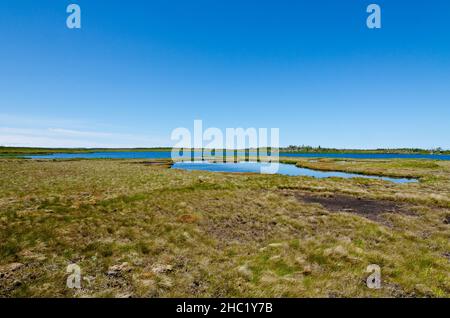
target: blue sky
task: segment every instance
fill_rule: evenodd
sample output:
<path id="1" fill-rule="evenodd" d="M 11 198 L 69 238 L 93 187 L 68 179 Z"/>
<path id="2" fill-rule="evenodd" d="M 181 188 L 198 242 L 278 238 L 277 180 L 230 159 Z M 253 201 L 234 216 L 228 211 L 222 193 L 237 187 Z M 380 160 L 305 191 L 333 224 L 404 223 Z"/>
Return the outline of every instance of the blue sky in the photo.
<path id="1" fill-rule="evenodd" d="M 0 145 L 70 147 L 122 147 L 171 145 L 170 134 L 177 127 L 192 128 L 194 119 L 202 119 L 204 127 L 253 127 L 280 128 L 281 145 L 302 144 L 325 147 L 354 148 L 399 147 L 450 148 L 450 2 L 446 0 L 422 1 L 366 1 L 356 0 L 338 1 L 176 0 L 126 1 L 0 0 Z M 366 26 L 366 6 L 375 2 L 382 7 L 382 29 L 370 31 Z M 79 4 L 82 11 L 82 30 L 71 30 L 66 27 L 66 6 L 71 3 Z"/>

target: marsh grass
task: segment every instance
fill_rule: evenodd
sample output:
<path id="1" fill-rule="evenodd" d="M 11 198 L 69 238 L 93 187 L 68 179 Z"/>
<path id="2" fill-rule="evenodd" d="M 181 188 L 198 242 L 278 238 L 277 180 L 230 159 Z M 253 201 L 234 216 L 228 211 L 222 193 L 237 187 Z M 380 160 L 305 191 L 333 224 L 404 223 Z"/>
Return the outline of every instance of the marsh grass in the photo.
<path id="1" fill-rule="evenodd" d="M 0 295 L 6 297 L 86 297 L 173 297 L 177 296 L 212 297 L 350 297 L 448 297 L 450 293 L 449 271 L 450 225 L 445 222 L 450 214 L 450 163 L 446 161 L 297 159 L 294 163 L 308 168 L 420 178 L 420 183 L 396 184 L 379 180 L 358 178 L 354 179 L 294 177 L 275 175 L 255 175 L 218 173 L 169 169 L 164 165 L 146 165 L 136 160 L 95 160 L 41 161 L 0 159 Z M 330 211 L 320 204 L 302 202 L 298 197 L 299 193 L 327 196 L 339 194 L 374 200 L 386 200 L 403 204 L 410 213 L 385 212 L 382 216 L 384 222 L 377 222 L 348 211 Z M 66 288 L 66 266 L 76 262 L 81 268 L 84 279 L 80 291 Z M 367 289 L 365 282 L 367 265 L 375 263 L 382 267 L 382 288 L 378 290 Z M 108 274 L 109 267 L 125 263 L 130 268 L 115 275 Z M 23 264 L 19 269 L 11 270 L 13 263 Z"/>

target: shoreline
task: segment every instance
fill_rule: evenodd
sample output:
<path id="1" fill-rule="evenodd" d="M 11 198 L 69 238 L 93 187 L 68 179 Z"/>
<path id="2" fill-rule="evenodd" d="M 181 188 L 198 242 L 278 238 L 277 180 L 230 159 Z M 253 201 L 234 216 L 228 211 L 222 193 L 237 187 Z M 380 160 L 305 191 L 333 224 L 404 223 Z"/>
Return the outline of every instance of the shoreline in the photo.
<path id="1" fill-rule="evenodd" d="M 161 152 L 172 151 L 172 148 L 168 147 L 132 148 L 57 148 L 35 147 L 10 147 L 0 146 L 0 156 L 7 155 L 12 155 L 16 156 L 21 155 L 46 155 L 62 153 L 80 153 L 113 152 Z M 409 150 L 404 148 L 382 149 L 341 149 L 327 148 L 304 150 L 291 150 L 284 148 L 280 148 L 278 152 L 293 154 L 381 154 L 394 154 L 417 155 L 450 155 L 450 150 L 444 150 L 436 152 L 432 150 L 420 149 Z M 194 147 L 193 151 L 200 151 L 203 149 L 195 149 Z M 238 149 L 238 151 L 245 151 L 245 149 Z"/>

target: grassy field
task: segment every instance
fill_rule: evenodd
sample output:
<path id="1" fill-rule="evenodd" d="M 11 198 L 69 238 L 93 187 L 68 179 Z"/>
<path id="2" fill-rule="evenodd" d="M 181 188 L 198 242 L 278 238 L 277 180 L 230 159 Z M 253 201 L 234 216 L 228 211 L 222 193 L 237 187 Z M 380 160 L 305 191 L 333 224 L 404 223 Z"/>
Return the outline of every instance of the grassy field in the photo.
<path id="1" fill-rule="evenodd" d="M 171 151 L 171 148 L 49 148 L 27 147 L 4 147 L 0 146 L 0 157 L 12 156 L 29 155 L 41 155 L 59 153 L 82 153 L 105 152 L 117 152 L 130 151 L 137 152 L 160 151 Z"/>
<path id="2" fill-rule="evenodd" d="M 61 161 L 0 159 L 0 297 L 171 297 L 182 296 L 205 297 L 383 297 L 450 297 L 450 161 L 395 160 L 285 159 L 300 166 L 319 169 L 420 178 L 420 183 L 398 184 L 372 179 L 320 179 L 276 175 L 228 174 L 168 169 L 168 165 L 148 164 L 138 160 L 71 160 Z M 377 290 L 366 287 L 366 266 L 377 263 L 381 268 L 382 288 Z M 81 289 L 66 288 L 67 266 L 73 263 L 79 264 L 82 273 Z"/>

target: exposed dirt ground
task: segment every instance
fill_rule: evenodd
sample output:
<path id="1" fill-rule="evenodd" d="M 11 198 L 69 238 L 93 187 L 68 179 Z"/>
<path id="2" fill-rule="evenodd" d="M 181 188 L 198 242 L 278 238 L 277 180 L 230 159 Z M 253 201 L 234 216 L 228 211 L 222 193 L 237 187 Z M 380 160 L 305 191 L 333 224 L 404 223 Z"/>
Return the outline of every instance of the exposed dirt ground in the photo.
<path id="1" fill-rule="evenodd" d="M 400 204 L 392 201 L 384 200 L 375 200 L 339 194 L 335 194 L 327 196 L 309 193 L 295 192 L 294 196 L 299 200 L 306 203 L 316 203 L 321 205 L 329 211 L 332 212 L 343 212 L 354 213 L 374 221 L 388 225 L 383 215 L 387 213 L 397 213 L 407 215 L 415 215 L 408 208 L 408 206 L 404 204 Z"/>

